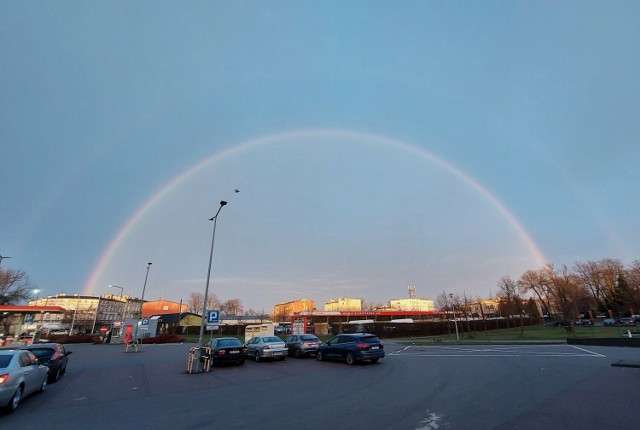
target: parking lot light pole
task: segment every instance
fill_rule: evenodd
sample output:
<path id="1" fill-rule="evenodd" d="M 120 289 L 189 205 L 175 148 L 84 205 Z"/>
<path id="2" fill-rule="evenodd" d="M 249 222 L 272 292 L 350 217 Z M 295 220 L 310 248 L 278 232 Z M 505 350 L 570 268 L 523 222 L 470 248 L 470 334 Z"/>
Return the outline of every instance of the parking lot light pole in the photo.
<path id="1" fill-rule="evenodd" d="M 150 261 L 148 264 L 147 262 L 147 267 L 145 279 L 142 292 L 139 319 L 136 324 L 134 336 L 134 341 L 137 342 L 138 338 L 138 326 L 140 325 L 142 317 L 142 308 L 144 301 L 144 297 L 149 271 L 149 269 L 152 263 Z"/>
<path id="2" fill-rule="evenodd" d="M 452 307 L 454 322 L 457 340 L 458 341 L 460 341 L 459 334 L 456 317 L 455 316 L 455 309 L 453 301 L 453 295 L 451 292 L 449 295 L 452 300 Z"/>
<path id="3" fill-rule="evenodd" d="M 215 234 L 216 230 L 217 218 L 223 206 L 224 206 L 228 203 L 225 201 L 220 201 L 220 205 L 215 215 L 211 218 L 209 220 L 214 222 L 213 227 L 211 246 L 207 277 L 205 291 L 203 307 L 201 318 L 201 324 L 198 343 L 199 346 L 202 346 L 207 308 L 208 294 L 210 281 L 210 277 L 212 265 L 212 260 L 214 248 Z"/>
<path id="4" fill-rule="evenodd" d="M 109 285 L 110 288 L 116 288 L 120 289 L 120 295 L 118 296 L 122 297 L 123 293 L 123 287 L 122 287 L 115 285 Z"/>

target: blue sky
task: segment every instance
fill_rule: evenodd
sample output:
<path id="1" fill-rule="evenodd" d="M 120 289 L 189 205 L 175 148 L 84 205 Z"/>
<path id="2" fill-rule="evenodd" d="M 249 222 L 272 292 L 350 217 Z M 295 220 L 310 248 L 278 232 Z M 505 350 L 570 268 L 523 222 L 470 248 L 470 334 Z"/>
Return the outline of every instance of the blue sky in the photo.
<path id="1" fill-rule="evenodd" d="M 275 303 L 300 298 L 322 301 L 347 296 L 382 302 L 407 295 L 407 285 L 415 285 L 418 297 L 433 298 L 443 291 L 487 297 L 502 275 L 517 276 L 541 265 L 537 250 L 556 265 L 614 257 L 626 264 L 639 258 L 640 122 L 640 3 L 599 1 L 374 2 L 142 2 L 3 2 L 0 6 L 0 176 L 3 198 L 0 207 L 0 251 L 3 267 L 25 270 L 44 294 L 107 293 L 109 284 L 122 285 L 130 295 L 141 296 L 147 261 L 152 263 L 145 298 L 186 299 L 191 291 L 204 292 L 211 239 L 211 218 L 221 200 L 229 200 L 218 221 L 210 291 L 223 299 L 240 298 L 247 308 L 270 311 Z"/>

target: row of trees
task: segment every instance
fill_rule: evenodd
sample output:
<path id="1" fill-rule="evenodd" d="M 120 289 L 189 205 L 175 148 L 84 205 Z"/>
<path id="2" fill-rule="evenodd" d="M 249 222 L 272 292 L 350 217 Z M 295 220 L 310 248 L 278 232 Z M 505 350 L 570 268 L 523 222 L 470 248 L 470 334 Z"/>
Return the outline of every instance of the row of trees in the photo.
<path id="1" fill-rule="evenodd" d="M 628 266 L 624 266 L 619 260 L 605 259 L 600 261 L 578 262 L 572 268 L 565 265 L 557 268 L 552 265 L 548 265 L 537 271 L 526 271 L 516 282 L 506 277 L 498 284 L 503 298 L 513 297 L 517 298 L 519 294 L 531 294 L 542 303 L 545 313 L 550 315 L 559 314 L 567 321 L 573 321 L 580 315 L 601 314 L 613 317 L 633 315 L 640 310 L 640 260 L 636 260 Z"/>
<path id="2" fill-rule="evenodd" d="M 640 259 L 627 266 L 618 260 L 604 259 L 599 261 L 578 262 L 571 267 L 564 265 L 559 267 L 549 264 L 538 270 L 531 270 L 524 273 L 517 280 L 507 276 L 502 277 L 497 284 L 498 289 L 495 298 L 499 304 L 495 314 L 503 316 L 540 316 L 534 298 L 541 304 L 543 315 L 558 316 L 569 325 L 581 315 L 604 315 L 608 317 L 630 316 L 640 311 Z M 466 316 L 471 316 L 472 305 L 479 302 L 480 298 L 474 299 L 465 294 L 447 294 L 443 291 L 435 301 L 440 309 L 457 309 Z"/>
<path id="3" fill-rule="evenodd" d="M 252 315 L 259 315 L 261 314 L 253 309 L 249 309 L 245 312 L 243 304 L 240 299 L 230 299 L 225 301 L 221 301 L 216 294 L 209 294 L 207 297 L 206 309 L 214 310 L 219 310 L 222 314 L 227 316 Z M 204 293 L 192 292 L 188 299 L 188 311 L 197 314 L 202 314 L 204 301 Z"/>

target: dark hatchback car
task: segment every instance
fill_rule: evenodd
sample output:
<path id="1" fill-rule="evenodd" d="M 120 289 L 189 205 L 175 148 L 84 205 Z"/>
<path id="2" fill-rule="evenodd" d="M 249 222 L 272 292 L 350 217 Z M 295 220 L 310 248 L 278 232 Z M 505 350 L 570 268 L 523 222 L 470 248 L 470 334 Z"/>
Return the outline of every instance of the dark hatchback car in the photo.
<path id="1" fill-rule="evenodd" d="M 327 359 L 336 360 L 345 360 L 349 365 L 353 365 L 358 361 L 368 361 L 375 363 L 385 356 L 383 345 L 375 334 L 362 333 L 357 334 L 343 334 L 337 335 L 332 338 L 326 343 L 320 345 L 316 353 L 316 357 L 320 361 Z"/>
<path id="2" fill-rule="evenodd" d="M 214 338 L 205 345 L 212 349 L 211 354 L 211 364 L 232 363 L 243 365 L 247 357 L 247 348 L 239 339 L 232 337 L 225 338 Z"/>
<path id="3" fill-rule="evenodd" d="M 62 344 L 54 343 L 40 343 L 25 346 L 20 348 L 31 351 L 37 358 L 40 364 L 47 365 L 49 369 L 48 376 L 48 382 L 51 383 L 56 382 L 60 376 L 66 373 L 68 361 L 68 357 L 72 352 L 66 350 Z"/>
<path id="4" fill-rule="evenodd" d="M 320 344 L 322 343 L 318 337 L 312 334 L 297 334 L 287 337 L 285 340 L 288 350 L 288 355 L 292 355 L 296 358 L 301 358 L 307 355 L 315 355 Z"/>

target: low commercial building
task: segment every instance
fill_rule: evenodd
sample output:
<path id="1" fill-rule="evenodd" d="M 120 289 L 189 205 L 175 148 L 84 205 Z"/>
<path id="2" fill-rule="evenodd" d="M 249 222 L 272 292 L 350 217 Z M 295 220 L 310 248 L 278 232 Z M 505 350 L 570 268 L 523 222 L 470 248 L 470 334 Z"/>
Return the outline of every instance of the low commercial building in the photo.
<path id="1" fill-rule="evenodd" d="M 181 302 L 179 303 L 171 301 L 163 300 L 158 300 L 154 301 L 145 301 L 142 306 L 142 318 L 148 318 L 155 315 L 162 315 L 171 314 L 188 313 L 188 305 Z"/>
<path id="2" fill-rule="evenodd" d="M 274 306 L 274 321 L 279 322 L 288 321 L 290 316 L 297 312 L 311 311 L 315 310 L 315 305 L 313 301 L 309 299 L 300 299 L 292 301 L 278 304 Z"/>
<path id="3" fill-rule="evenodd" d="M 58 295 L 39 298 L 28 303 L 29 306 L 56 306 L 64 309 L 63 313 L 41 313 L 34 316 L 33 324 L 39 329 L 46 329 L 51 330 L 64 329 L 74 333 L 94 333 L 108 331 L 121 326 L 121 322 L 128 319 L 140 319 L 142 300 L 125 295 L 117 295 L 107 294 L 100 296 L 56 294 Z"/>

